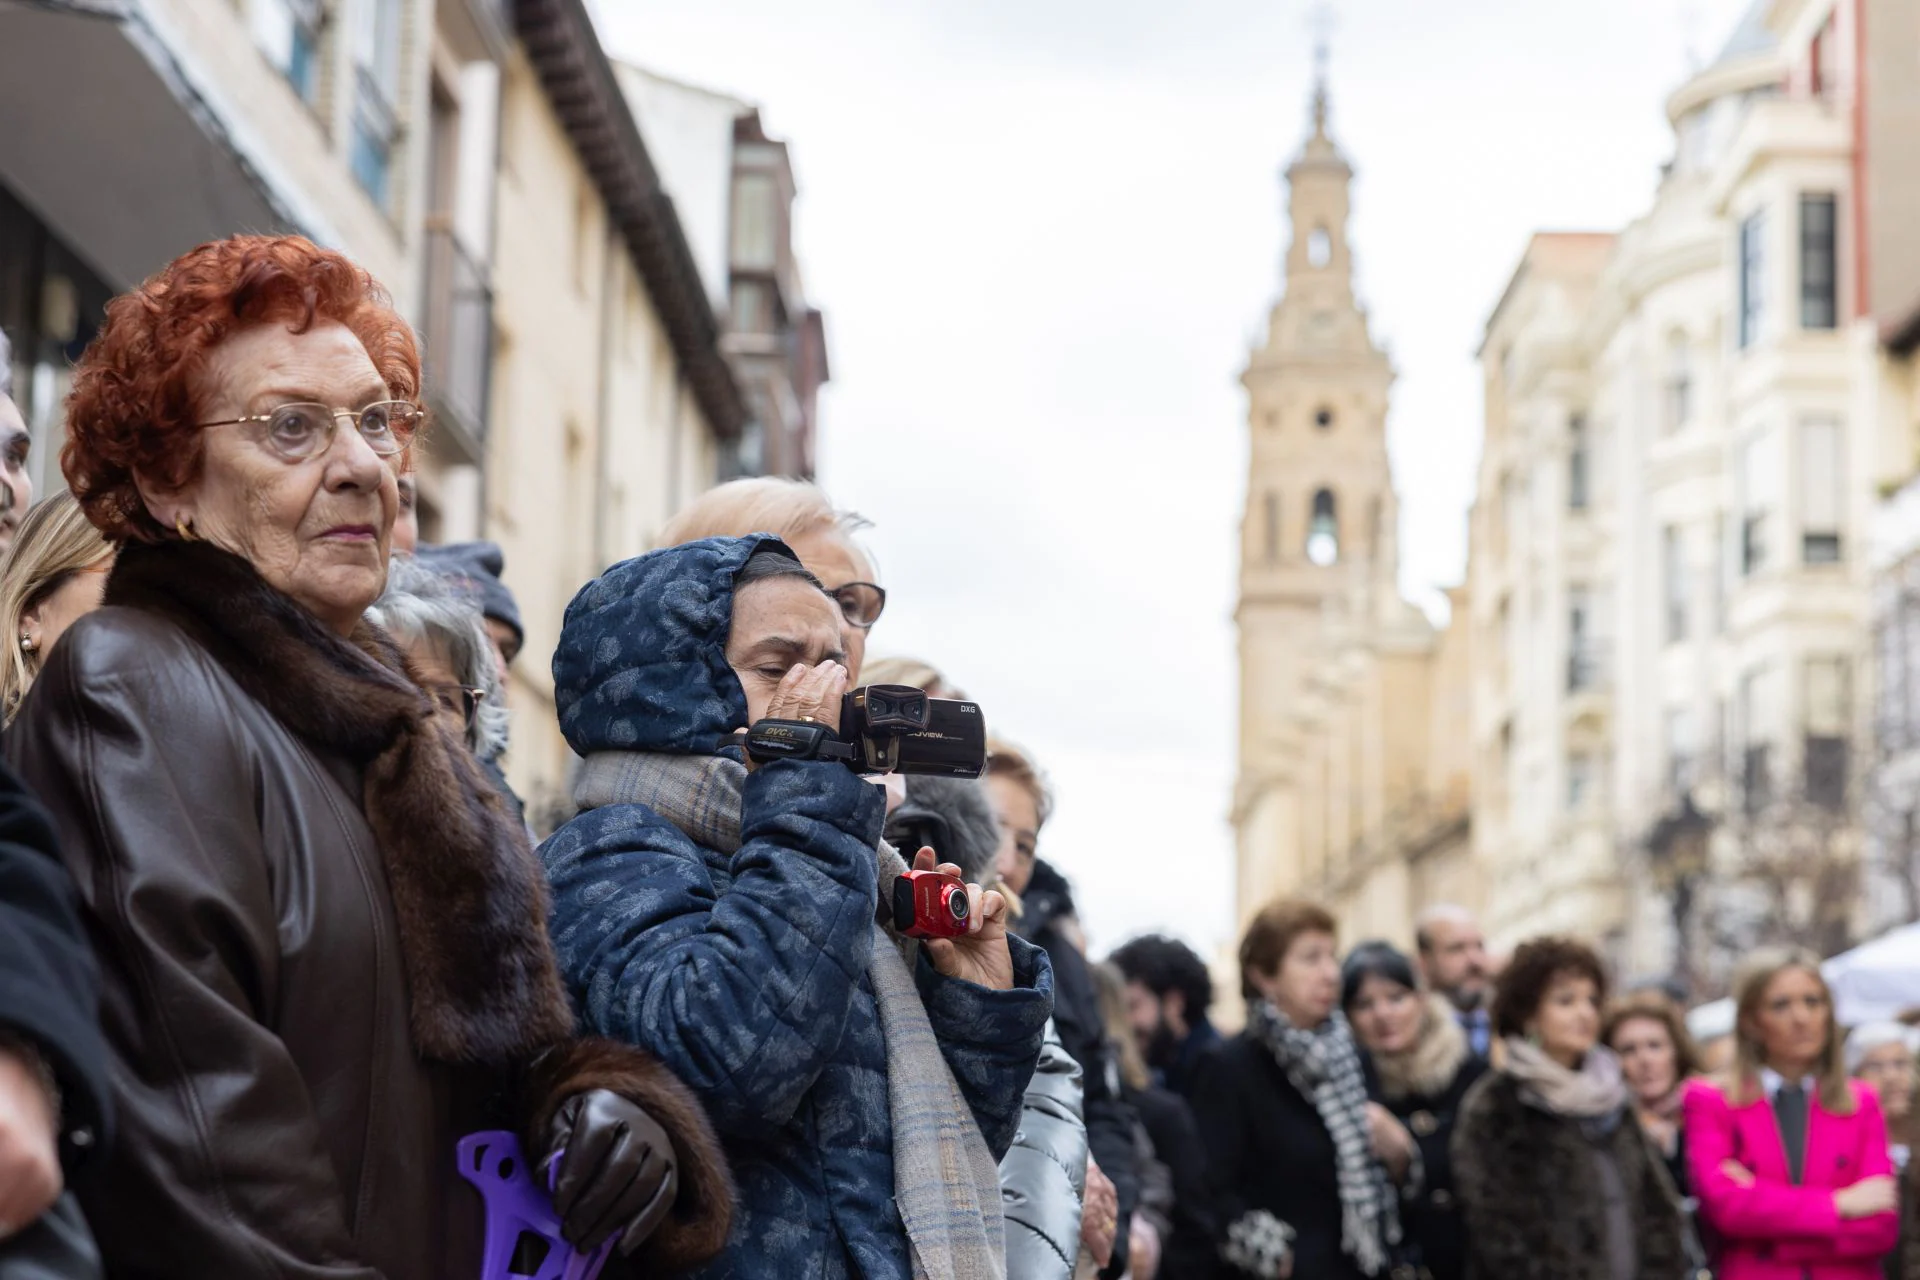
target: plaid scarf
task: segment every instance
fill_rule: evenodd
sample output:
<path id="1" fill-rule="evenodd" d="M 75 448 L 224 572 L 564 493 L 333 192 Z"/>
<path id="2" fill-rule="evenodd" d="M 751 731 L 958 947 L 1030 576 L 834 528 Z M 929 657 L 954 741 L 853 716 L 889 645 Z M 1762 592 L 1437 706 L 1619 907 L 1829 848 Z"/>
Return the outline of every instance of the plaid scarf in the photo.
<path id="1" fill-rule="evenodd" d="M 1271 1052 L 1296 1090 L 1314 1106 L 1335 1145 L 1337 1182 L 1342 1208 L 1342 1247 L 1365 1275 L 1379 1275 L 1387 1270 L 1389 1247 L 1400 1244 L 1401 1233 L 1396 1200 L 1384 1171 L 1374 1155 L 1366 1107 L 1367 1091 L 1360 1059 L 1344 1016 L 1338 1010 L 1317 1030 L 1298 1029 L 1270 1002 L 1258 999 L 1250 1004 L 1247 1031 Z"/>
<path id="2" fill-rule="evenodd" d="M 876 923 L 868 973 L 887 1050 L 888 1095 L 893 1142 L 894 1198 L 910 1244 L 916 1280 L 1007 1280 L 999 1170 L 942 1054 L 912 976 L 913 940 L 897 939 Z M 745 766 L 728 758 L 632 752 L 606 752 L 589 755 L 576 782 L 575 800 L 584 809 L 631 802 L 646 805 L 702 845 L 730 855 L 738 850 Z M 908 869 L 894 848 L 881 841 L 876 852 L 881 885 Z"/>

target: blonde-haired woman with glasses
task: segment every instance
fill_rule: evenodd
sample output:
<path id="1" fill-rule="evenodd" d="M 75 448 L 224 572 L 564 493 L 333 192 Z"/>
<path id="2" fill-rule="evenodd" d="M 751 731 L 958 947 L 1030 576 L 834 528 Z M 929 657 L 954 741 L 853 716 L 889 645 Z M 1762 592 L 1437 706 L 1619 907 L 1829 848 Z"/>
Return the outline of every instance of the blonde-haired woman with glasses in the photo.
<path id="1" fill-rule="evenodd" d="M 1815 956 L 1798 950 L 1759 952 L 1736 983 L 1735 1062 L 1723 1079 L 1691 1083 L 1684 1104 L 1687 1151 L 1694 1190 L 1721 1243 L 1716 1273 L 1723 1280 L 1874 1280 L 1898 1238 L 1897 1202 L 1883 1114 L 1874 1090 L 1848 1078 L 1832 998 Z"/>
<path id="2" fill-rule="evenodd" d="M 834 506 L 825 491 L 812 482 L 765 475 L 729 481 L 699 495 L 667 522 L 655 541 L 660 548 L 712 537 L 743 537 L 762 532 L 779 537 L 822 584 L 841 610 L 850 684 L 862 683 L 867 637 L 884 610 L 887 598 L 870 555 L 853 537 L 871 523 L 855 512 Z"/>
<path id="3" fill-rule="evenodd" d="M 31 509 L 0 564 L 0 635 L 12 637 L 0 652 L 0 713 L 9 724 L 51 650 L 72 623 L 100 606 L 108 574 L 114 562 L 114 549 L 93 526 L 70 493 L 63 492 Z"/>

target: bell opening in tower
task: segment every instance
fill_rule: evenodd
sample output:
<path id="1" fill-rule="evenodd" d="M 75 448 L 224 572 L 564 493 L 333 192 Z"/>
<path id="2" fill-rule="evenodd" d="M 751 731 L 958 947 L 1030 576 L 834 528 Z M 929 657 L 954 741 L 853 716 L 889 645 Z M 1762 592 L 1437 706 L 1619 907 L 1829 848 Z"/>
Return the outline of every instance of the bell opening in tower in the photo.
<path id="1" fill-rule="evenodd" d="M 1331 257 L 1331 238 L 1325 227 L 1316 227 L 1310 232 L 1307 243 L 1307 257 L 1309 265 L 1314 268 L 1323 268 L 1329 264 Z"/>
<path id="2" fill-rule="evenodd" d="M 1339 557 L 1339 542 L 1335 498 L 1330 490 L 1323 489 L 1316 492 L 1312 502 L 1311 515 L 1305 550 L 1309 562 L 1321 568 L 1337 564 Z"/>

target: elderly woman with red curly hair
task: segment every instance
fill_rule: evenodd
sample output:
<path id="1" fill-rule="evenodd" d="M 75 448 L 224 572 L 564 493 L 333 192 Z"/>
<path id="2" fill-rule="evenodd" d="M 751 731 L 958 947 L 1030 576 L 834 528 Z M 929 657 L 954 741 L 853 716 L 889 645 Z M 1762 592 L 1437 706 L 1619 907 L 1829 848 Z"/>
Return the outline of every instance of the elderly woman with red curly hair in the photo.
<path id="1" fill-rule="evenodd" d="M 547 900 L 538 860 L 391 640 L 361 617 L 384 587 L 400 474 L 422 423 L 416 342 L 378 284 L 348 260 L 297 237 L 241 237 L 198 247 L 108 307 L 106 324 L 76 370 L 62 469 L 89 518 L 122 549 L 99 611 L 77 623 L 44 667 L 4 747 L 53 811 L 101 967 L 121 1143 L 83 1200 L 100 1233 L 109 1274 L 434 1280 L 482 1274 L 484 1199 L 462 1182 L 506 1174 L 510 1166 L 457 1164 L 457 1143 L 469 1131 L 511 1129 L 552 1196 L 565 1248 L 614 1241 L 656 1275 L 713 1255 L 725 1240 L 731 1201 L 723 1159 L 697 1103 L 658 1063 L 632 1048 L 578 1039 L 546 931 Z"/>

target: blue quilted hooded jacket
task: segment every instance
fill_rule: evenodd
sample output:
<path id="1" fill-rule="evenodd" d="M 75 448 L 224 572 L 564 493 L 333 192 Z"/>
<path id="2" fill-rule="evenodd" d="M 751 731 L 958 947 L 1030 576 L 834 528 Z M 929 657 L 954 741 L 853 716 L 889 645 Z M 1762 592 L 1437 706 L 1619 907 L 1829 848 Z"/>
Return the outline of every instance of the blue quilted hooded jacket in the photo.
<path id="1" fill-rule="evenodd" d="M 907 1243 L 894 1201 L 885 1047 L 867 974 L 877 890 L 874 850 L 884 819 L 884 794 L 837 763 L 783 761 L 755 769 L 744 783 L 740 849 L 730 856 L 698 844 L 644 804 L 613 805 L 580 813 L 542 847 L 555 898 L 552 928 L 563 974 L 584 1021 L 593 1032 L 649 1048 L 702 1098 L 722 1138 L 738 1184 L 738 1208 L 727 1252 L 696 1274 L 707 1280 L 911 1280 Z M 735 575 L 751 554 L 774 538 L 707 539 L 625 561 L 582 590 L 568 609 L 553 668 L 562 731 L 580 755 L 611 749 L 709 754 L 717 737 L 746 723 L 745 695 L 724 658 Z M 921 955 L 915 977 L 941 1048 L 997 1160 L 1011 1143 L 1052 1004 L 1051 972 L 1044 952 L 1011 937 L 1017 987 L 1000 993 L 940 976 Z"/>

